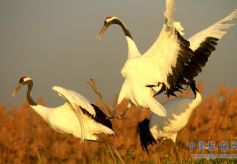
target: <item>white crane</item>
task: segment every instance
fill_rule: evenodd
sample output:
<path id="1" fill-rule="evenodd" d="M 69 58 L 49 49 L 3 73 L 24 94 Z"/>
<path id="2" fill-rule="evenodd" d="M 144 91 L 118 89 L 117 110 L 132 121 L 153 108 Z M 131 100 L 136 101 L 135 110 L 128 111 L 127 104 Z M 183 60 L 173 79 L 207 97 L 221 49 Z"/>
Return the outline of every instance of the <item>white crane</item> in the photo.
<path id="1" fill-rule="evenodd" d="M 222 38 L 226 34 L 226 30 L 234 24 L 227 24 L 227 22 L 237 17 L 237 10 L 233 11 L 230 15 L 191 37 L 189 40 L 185 40 L 184 37 L 183 28 L 179 22 L 173 22 L 174 4 L 174 0 L 166 0 L 166 10 L 164 14 L 165 18 L 165 23 L 157 39 L 149 49 L 142 55 L 139 51 L 130 33 L 124 23 L 118 17 L 106 17 L 104 24 L 98 36 L 99 40 L 102 38 L 104 33 L 109 26 L 113 24 L 117 24 L 121 26 L 126 37 L 128 48 L 128 58 L 121 71 L 122 75 L 125 79 L 119 94 L 118 101 L 119 105 L 123 99 L 127 99 L 131 103 L 144 108 L 149 108 L 154 113 L 164 117 L 167 114 L 165 110 L 162 106 L 153 96 L 165 91 L 167 95 L 175 95 L 175 91 L 179 91 L 182 89 L 182 85 L 189 85 L 195 76 L 197 76 L 205 65 L 212 51 L 214 51 L 218 40 Z"/>
<path id="2" fill-rule="evenodd" d="M 33 99 L 31 95 L 31 91 L 33 87 L 33 80 L 29 77 L 23 77 L 19 79 L 19 83 L 16 89 L 12 94 L 14 97 L 22 86 L 27 85 L 28 87 L 26 96 L 29 104 L 32 109 L 54 130 L 61 133 L 66 134 L 72 134 L 75 138 L 80 138 L 82 142 L 85 140 L 101 142 L 105 144 L 108 147 L 113 158 L 116 162 L 116 160 L 112 152 L 112 147 L 118 157 L 121 161 L 122 159 L 114 147 L 109 143 L 103 140 L 98 138 L 97 135 L 102 133 L 109 135 L 116 135 L 112 128 L 112 123 L 106 118 L 107 116 L 95 105 L 90 103 L 86 98 L 79 94 L 74 91 L 57 86 L 53 86 L 53 90 L 57 92 L 59 96 L 61 96 L 66 100 L 65 104 L 54 108 L 50 108 L 37 104 Z"/>
<path id="3" fill-rule="evenodd" d="M 195 109 L 200 105 L 202 101 L 202 97 L 200 93 L 198 91 L 195 85 L 195 84 L 194 80 L 190 85 L 191 88 L 195 96 L 195 98 L 178 98 L 171 100 L 170 100 L 164 104 L 163 105 L 164 107 L 167 111 L 167 117 L 161 117 L 153 113 L 150 117 L 149 119 L 145 119 L 141 122 L 138 124 L 137 131 L 140 137 L 140 141 L 142 148 L 148 152 L 148 145 L 156 143 L 156 140 L 161 139 L 170 139 L 175 143 L 176 141 L 177 133 L 186 126 L 190 117 Z"/>

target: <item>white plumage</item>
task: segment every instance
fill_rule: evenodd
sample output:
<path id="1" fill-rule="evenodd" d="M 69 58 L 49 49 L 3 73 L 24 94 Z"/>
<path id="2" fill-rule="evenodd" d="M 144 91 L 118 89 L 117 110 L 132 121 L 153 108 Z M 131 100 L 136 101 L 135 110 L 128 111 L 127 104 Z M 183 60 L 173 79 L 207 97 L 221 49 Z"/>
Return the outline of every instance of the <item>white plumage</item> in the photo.
<path id="1" fill-rule="evenodd" d="M 226 34 L 228 29 L 233 26 L 235 25 L 233 24 L 227 23 L 230 21 L 237 18 L 237 9 L 236 9 L 227 16 L 221 20 L 217 22 L 205 29 L 201 31 L 189 38 L 190 46 L 190 47 L 193 51 L 197 49 L 204 40 L 208 37 L 212 37 L 220 39 Z"/>
<path id="2" fill-rule="evenodd" d="M 148 152 L 148 145 L 151 144 L 156 143 L 156 140 L 161 139 L 170 139 L 175 143 L 178 132 L 186 126 L 190 117 L 195 109 L 200 105 L 202 101 L 202 97 L 200 93 L 196 90 L 195 84 L 191 84 L 192 89 L 195 94 L 195 98 L 178 98 L 171 100 L 168 101 L 164 104 L 163 105 L 167 111 L 167 117 L 161 117 L 155 114 L 151 114 L 150 118 L 144 120 L 138 124 L 138 128 L 137 129 L 140 137 L 140 141 L 143 149 L 147 150 Z"/>
<path id="3" fill-rule="evenodd" d="M 163 107 L 153 96 L 162 92 L 165 91 L 167 95 L 176 95 L 173 93 L 182 89 L 182 85 L 189 85 L 193 79 L 202 69 L 202 68 L 206 63 L 212 51 L 214 51 L 218 40 L 222 38 L 226 32 L 226 30 L 232 26 L 232 24 L 225 24 L 229 21 L 237 17 L 237 9 L 225 18 L 193 36 L 188 41 L 183 38 L 184 35 L 181 23 L 173 21 L 173 15 L 175 8 L 174 0 L 166 0 L 166 9 L 164 14 L 165 18 L 165 23 L 163 26 L 159 36 L 150 48 L 142 55 L 141 54 L 132 38 L 130 33 L 122 21 L 116 17 L 107 17 L 103 27 L 99 35 L 100 40 L 107 28 L 112 24 L 117 24 L 121 26 L 125 34 L 128 46 L 128 58 L 123 67 L 121 73 L 125 80 L 121 88 L 118 99 L 118 105 L 124 99 L 126 99 L 137 106 L 148 108 L 154 113 L 160 116 L 166 116 L 167 112 Z"/>
<path id="4" fill-rule="evenodd" d="M 32 99 L 31 94 L 31 90 L 33 86 L 33 82 L 31 78 L 27 77 L 22 77 L 19 82 L 19 84 L 16 90 L 13 94 L 14 96 L 18 90 L 24 85 L 28 85 L 27 95 L 27 99 L 31 107 L 36 113 L 40 115 L 43 120 L 53 129 L 58 132 L 62 133 L 71 134 L 75 137 L 81 139 L 81 141 L 88 140 L 97 140 L 97 134 L 104 133 L 104 134 L 115 135 L 115 133 L 112 129 L 112 125 L 110 121 L 106 119 L 106 115 L 97 107 L 89 102 L 86 98 L 79 94 L 74 91 L 57 86 L 54 86 L 53 89 L 61 96 L 66 100 L 65 104 L 54 108 L 49 108 L 38 104 Z M 104 119 L 104 122 L 97 122 L 97 117 L 101 117 L 101 119 Z"/>
<path id="5" fill-rule="evenodd" d="M 65 104 L 54 108 L 49 108 L 38 104 L 32 99 L 31 95 L 31 91 L 33 87 L 33 80 L 29 77 L 23 77 L 19 79 L 19 83 L 13 95 L 14 96 L 19 90 L 22 86 L 26 85 L 28 86 L 27 93 L 27 100 L 31 107 L 36 113 L 40 115 L 43 120 L 54 130 L 59 133 L 72 134 L 75 138 L 80 138 L 82 142 L 85 140 L 94 141 L 98 142 L 103 143 L 107 146 L 113 158 L 115 163 L 118 163 L 113 153 L 113 150 L 116 155 L 123 164 L 124 162 L 118 152 L 113 145 L 97 136 L 99 134 L 116 135 L 112 128 L 112 123 L 108 120 L 106 115 L 96 106 L 90 103 L 86 98 L 74 91 L 57 86 L 54 86 L 53 89 L 61 96 L 66 100 Z"/>

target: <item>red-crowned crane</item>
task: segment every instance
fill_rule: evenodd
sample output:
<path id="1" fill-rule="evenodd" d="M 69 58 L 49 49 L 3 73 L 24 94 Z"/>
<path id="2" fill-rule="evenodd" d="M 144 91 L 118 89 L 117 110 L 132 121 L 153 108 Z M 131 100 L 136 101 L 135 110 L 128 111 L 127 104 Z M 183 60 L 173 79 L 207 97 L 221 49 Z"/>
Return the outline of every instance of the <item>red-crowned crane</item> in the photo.
<path id="1" fill-rule="evenodd" d="M 20 88 L 26 85 L 28 87 L 26 96 L 29 104 L 32 109 L 55 131 L 66 134 L 72 134 L 75 138 L 80 138 L 83 143 L 84 140 L 100 142 L 105 144 L 109 149 L 112 156 L 116 163 L 116 160 L 113 154 L 112 149 L 113 149 L 118 157 L 123 163 L 122 159 L 115 148 L 111 144 L 104 140 L 100 139 L 97 135 L 102 133 L 109 135 L 116 135 L 112 128 L 112 123 L 108 120 L 106 115 L 95 105 L 90 103 L 86 98 L 74 91 L 57 86 L 53 86 L 53 90 L 57 92 L 58 95 L 63 97 L 67 101 L 63 105 L 53 108 L 46 107 L 38 104 L 34 101 L 31 95 L 31 91 L 33 87 L 33 80 L 29 77 L 23 77 L 19 79 L 19 83 L 16 89 L 13 93 L 13 97 L 18 92 Z"/>
<path id="2" fill-rule="evenodd" d="M 226 34 L 226 30 L 230 28 L 233 24 L 228 24 L 227 22 L 237 18 L 237 10 L 235 10 L 230 14 L 228 16 L 189 38 L 188 40 L 184 39 L 184 33 L 182 32 L 183 28 L 179 22 L 173 22 L 174 5 L 175 7 L 174 0 L 166 0 L 165 22 L 161 31 L 158 37 L 151 47 L 142 55 L 138 49 L 133 39 L 131 34 L 123 22 L 117 17 L 106 17 L 104 24 L 98 36 L 99 40 L 102 38 L 104 33 L 109 26 L 113 24 L 117 24 L 121 26 L 126 38 L 128 47 L 128 58 L 123 67 L 121 73 L 125 80 L 121 88 L 118 99 L 118 105 L 124 99 L 128 100 L 130 106 L 130 103 L 145 108 L 149 108 L 154 113 L 160 116 L 166 116 L 167 112 L 164 108 L 153 96 L 165 91 L 167 95 L 175 95 L 175 92 L 182 90 L 182 85 L 190 85 L 194 77 L 198 75 L 202 70 L 211 54 L 215 49 L 218 40 L 222 38 Z"/>
<path id="3" fill-rule="evenodd" d="M 184 128 L 187 124 L 194 110 L 200 105 L 202 101 L 202 97 L 200 93 L 199 93 L 197 89 L 194 80 L 190 85 L 195 97 L 193 98 L 175 98 L 177 99 L 170 100 L 163 104 L 164 107 L 167 111 L 167 117 L 161 117 L 153 113 L 151 114 L 150 118 L 146 119 L 139 123 L 137 127 L 137 131 L 139 135 L 142 148 L 148 152 L 148 145 L 156 143 L 156 140 L 161 139 L 170 139 L 175 143 L 178 132 Z"/>

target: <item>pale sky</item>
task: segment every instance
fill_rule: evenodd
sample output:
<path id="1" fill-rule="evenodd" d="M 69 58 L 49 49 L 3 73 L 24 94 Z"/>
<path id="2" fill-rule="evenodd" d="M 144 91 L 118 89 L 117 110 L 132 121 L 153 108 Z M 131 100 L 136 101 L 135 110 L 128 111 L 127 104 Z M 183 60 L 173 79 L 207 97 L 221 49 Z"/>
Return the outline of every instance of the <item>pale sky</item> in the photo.
<path id="1" fill-rule="evenodd" d="M 34 82 L 34 87 L 32 92 L 34 99 L 42 96 L 45 100 L 46 106 L 55 106 L 60 105 L 64 101 L 51 89 L 53 85 L 58 85 L 78 92 L 94 102 L 96 99 L 95 95 L 86 83 L 91 78 L 96 80 L 105 98 L 111 103 L 114 96 L 118 94 L 123 80 L 120 71 L 127 58 L 127 43 L 120 27 L 112 25 L 105 35 L 102 41 L 98 42 L 96 38 L 106 16 L 116 16 L 121 18 L 125 22 L 138 46 L 138 47 L 143 54 L 152 44 L 157 37 L 163 24 L 164 0 L 130 0 L 126 1 L 104 0 L 95 1 L 89 0 L 0 0 L 0 103 L 12 107 L 20 105 L 25 98 L 26 88 L 22 89 L 15 98 L 11 98 L 11 93 L 15 88 L 21 76 L 30 76 Z M 213 53 L 203 71 L 196 79 L 204 81 L 204 89 L 205 93 L 213 93 L 216 87 L 222 84 L 234 88 L 237 84 L 237 57 L 236 50 L 237 26 L 233 26 L 228 32 L 223 39 L 218 42 L 217 50 Z M 225 1 L 221 0 L 176 0 L 175 20 L 181 22 L 185 30 L 185 37 L 189 37 L 228 15 L 231 12 L 237 7 L 237 0 L 231 0 Z M 232 22 L 237 23 L 237 19 Z"/>

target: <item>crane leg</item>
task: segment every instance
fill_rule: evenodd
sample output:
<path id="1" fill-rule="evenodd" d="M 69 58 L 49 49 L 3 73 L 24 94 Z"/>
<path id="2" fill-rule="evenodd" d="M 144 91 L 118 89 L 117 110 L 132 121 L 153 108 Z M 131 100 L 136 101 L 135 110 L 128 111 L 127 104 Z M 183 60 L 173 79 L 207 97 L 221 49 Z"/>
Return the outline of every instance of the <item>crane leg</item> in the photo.
<path id="1" fill-rule="evenodd" d="M 109 150 L 112 157 L 115 163 L 116 164 L 118 164 L 118 162 L 114 155 L 114 153 L 115 153 L 117 157 L 120 161 L 122 164 L 126 164 L 125 163 L 116 149 L 112 144 L 102 139 L 98 140 L 94 140 L 92 141 L 97 142 L 105 144 Z"/>
<path id="2" fill-rule="evenodd" d="M 158 143 L 160 144 L 156 146 L 155 150 L 158 151 L 161 145 L 163 144 L 164 140 L 165 139 L 160 139 L 162 140 Z"/>
<path id="3" fill-rule="evenodd" d="M 109 144 L 111 147 L 111 149 L 112 147 L 114 151 L 117 156 L 121 162 L 122 164 L 126 164 L 125 163 L 120 155 L 117 150 L 113 145 Z"/>
<path id="4" fill-rule="evenodd" d="M 118 164 L 116 159 L 114 155 L 111 147 L 109 143 L 104 142 L 104 143 L 108 148 L 115 163 Z"/>

